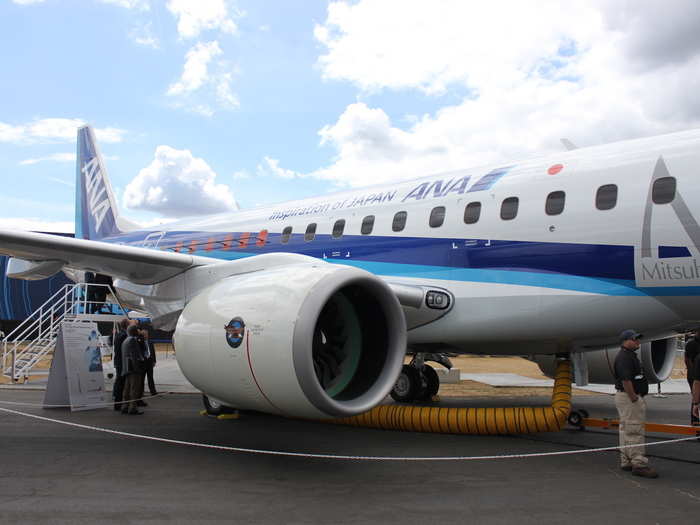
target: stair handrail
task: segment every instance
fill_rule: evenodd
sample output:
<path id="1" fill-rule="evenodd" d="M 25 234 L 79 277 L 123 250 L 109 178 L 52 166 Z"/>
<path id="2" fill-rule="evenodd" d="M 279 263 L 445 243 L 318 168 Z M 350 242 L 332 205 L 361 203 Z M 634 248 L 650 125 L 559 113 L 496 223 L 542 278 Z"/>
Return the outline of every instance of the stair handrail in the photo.
<path id="1" fill-rule="evenodd" d="M 15 328 L 3 341 L 2 373 L 7 376 L 11 371 L 11 378 L 16 379 L 17 363 L 25 354 L 33 353 L 36 346 L 46 339 L 46 333 L 50 335 L 49 339 L 55 339 L 55 328 L 65 317 L 66 309 L 72 306 L 71 294 L 77 285 L 66 284 L 45 302 L 26 319 Z M 38 331 L 36 337 L 17 354 L 18 346 L 26 340 L 27 335 Z M 11 365 L 7 366 L 7 354 L 11 353 Z M 46 315 L 49 315 L 49 326 L 45 328 Z M 51 346 L 51 341 L 48 342 L 47 347 Z M 10 344 L 11 349 L 7 350 Z"/>
<path id="2" fill-rule="evenodd" d="M 76 283 L 65 285 L 46 301 L 25 320 L 12 331 L 2 342 L 3 349 L 2 362 L 2 374 L 10 377 L 14 380 L 30 369 L 55 345 L 57 336 L 57 328 L 64 322 L 81 322 L 80 318 L 67 318 L 69 313 L 76 315 L 87 314 L 89 304 L 104 304 L 106 301 L 88 301 L 88 290 L 90 286 L 107 288 L 107 295 L 111 294 L 115 304 L 123 311 L 126 311 L 109 284 L 97 283 Z M 17 355 L 17 348 L 27 335 L 37 331 L 37 335 Z M 11 346 L 11 364 L 7 367 L 8 341 Z M 49 322 L 45 328 L 47 315 Z M 42 347 L 38 352 L 35 347 Z M 84 293 L 76 293 L 82 289 Z M 19 360 L 21 366 L 17 366 Z"/>

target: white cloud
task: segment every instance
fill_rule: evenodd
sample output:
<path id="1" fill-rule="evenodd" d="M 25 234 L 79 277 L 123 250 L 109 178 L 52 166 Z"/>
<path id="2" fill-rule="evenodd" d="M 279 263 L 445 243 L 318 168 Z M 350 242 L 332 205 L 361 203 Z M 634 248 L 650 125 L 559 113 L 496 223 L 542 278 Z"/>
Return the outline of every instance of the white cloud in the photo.
<path id="1" fill-rule="evenodd" d="M 129 38 L 139 45 L 156 49 L 160 49 L 160 41 L 153 33 L 152 25 L 151 21 L 136 27 L 129 31 Z"/>
<path id="2" fill-rule="evenodd" d="M 211 99 L 215 104 L 217 109 L 234 109 L 239 106 L 239 102 L 231 87 L 233 76 L 231 69 L 227 62 L 220 60 L 215 60 L 223 53 L 217 41 L 206 43 L 198 43 L 187 52 L 182 74 L 180 79 L 169 87 L 166 94 L 171 97 L 175 97 L 176 105 L 206 116 L 210 116 L 215 112 L 209 101 Z"/>
<path id="3" fill-rule="evenodd" d="M 18 144 L 23 143 L 40 143 L 75 142 L 78 128 L 87 123 L 80 119 L 51 118 L 38 119 L 26 124 L 13 125 L 0 122 L 0 142 L 5 142 Z M 123 140 L 126 130 L 108 127 L 109 128 L 95 128 L 98 141 L 106 143 L 117 143 Z"/>
<path id="4" fill-rule="evenodd" d="M 123 198 L 124 204 L 130 208 L 156 212 L 168 217 L 175 217 L 193 215 L 202 215 L 239 209 L 231 191 L 225 184 L 215 184 L 216 174 L 204 160 L 193 156 L 189 150 L 179 150 L 162 145 L 157 147 L 154 160 L 137 175 L 126 187 Z"/>
<path id="5" fill-rule="evenodd" d="M 190 0 L 169 0 L 166 7 L 178 20 L 178 31 L 181 37 L 188 39 L 198 37 L 201 32 L 208 30 L 218 30 L 224 33 L 235 34 L 237 27 L 231 16 L 229 6 L 226 0 L 199 0 L 195 2 Z M 234 16 L 241 16 L 240 12 L 232 9 Z"/>
<path id="6" fill-rule="evenodd" d="M 181 80 L 170 86 L 167 92 L 168 95 L 176 95 L 197 90 L 205 83 L 209 81 L 208 68 L 209 63 L 216 57 L 221 55 L 222 51 L 217 41 L 206 43 L 198 43 L 191 49 L 187 52 Z"/>
<path id="7" fill-rule="evenodd" d="M 19 162 L 20 165 L 33 165 L 42 162 L 76 162 L 76 153 L 56 153 L 51 155 L 43 157 L 26 159 Z"/>
<path id="8" fill-rule="evenodd" d="M 438 7 L 420 2 L 391 0 L 330 3 L 326 22 L 315 27 L 315 36 L 326 49 L 317 63 L 325 79 L 354 83 L 364 94 L 387 90 L 414 90 L 439 102 L 461 97 L 431 114 L 399 116 L 395 124 L 383 110 L 361 102 L 349 105 L 335 123 L 323 127 L 319 132 L 322 142 L 338 151 L 332 165 L 304 175 L 323 178 L 345 185 L 359 185 L 415 176 L 561 150 L 559 137 L 568 137 L 581 146 L 700 126 L 700 33 L 696 29 L 700 3 L 683 0 L 667 3 L 622 0 L 557 2 L 541 0 L 534 10 L 530 4 L 497 0 L 477 5 L 459 0 L 441 0 Z"/>
<path id="9" fill-rule="evenodd" d="M 116 6 L 128 9 L 135 9 L 139 10 L 146 11 L 150 10 L 150 4 L 148 0 L 98 0 L 102 3 L 116 5 Z"/>
<path id="10" fill-rule="evenodd" d="M 263 176 L 274 176 L 282 178 L 291 179 L 302 176 L 302 174 L 289 169 L 281 168 L 279 165 L 279 160 L 265 156 L 262 163 L 258 164 L 257 169 L 257 174 Z M 236 177 L 235 173 L 233 177 Z"/>
<path id="11" fill-rule="evenodd" d="M 37 218 L 0 218 L 0 228 L 8 230 L 35 231 L 45 232 L 74 233 L 74 223 L 67 221 L 47 221 Z"/>
<path id="12" fill-rule="evenodd" d="M 12 0 L 13 3 L 20 5 L 26 5 L 37 4 L 45 2 L 45 0 Z"/>

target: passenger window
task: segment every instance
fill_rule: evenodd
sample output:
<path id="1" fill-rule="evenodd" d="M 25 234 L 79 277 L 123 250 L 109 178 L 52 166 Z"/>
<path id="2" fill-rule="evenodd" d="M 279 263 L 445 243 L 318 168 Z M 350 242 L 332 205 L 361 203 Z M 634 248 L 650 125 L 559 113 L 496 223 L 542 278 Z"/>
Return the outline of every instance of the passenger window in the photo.
<path id="1" fill-rule="evenodd" d="M 565 203 L 565 192 L 561 191 L 555 191 L 550 193 L 547 197 L 545 207 L 545 211 L 547 215 L 557 215 L 562 213 L 564 209 Z"/>
<path id="2" fill-rule="evenodd" d="M 375 219 L 375 215 L 369 215 L 364 218 L 362 222 L 361 231 L 361 235 L 368 235 L 372 232 Z"/>
<path id="3" fill-rule="evenodd" d="M 292 233 L 292 228 L 293 227 L 289 226 L 283 229 L 281 237 L 281 243 L 284 244 L 288 243 L 291 235 Z"/>
<path id="4" fill-rule="evenodd" d="M 400 232 L 405 228 L 407 217 L 407 212 L 401 211 L 395 214 L 393 219 L 392 226 L 392 231 L 396 232 Z"/>
<path id="5" fill-rule="evenodd" d="M 332 232 L 332 237 L 337 239 L 338 238 L 342 237 L 344 230 L 346 220 L 342 219 L 338 219 L 334 224 Z"/>
<path id="6" fill-rule="evenodd" d="M 481 202 L 471 202 L 465 207 L 464 216 L 464 222 L 467 224 L 472 224 L 477 222 L 480 218 L 481 206 Z"/>
<path id="7" fill-rule="evenodd" d="M 316 231 L 316 223 L 311 223 L 307 226 L 306 231 L 304 237 L 305 241 L 309 242 L 310 241 L 314 240 Z"/>
<path id="8" fill-rule="evenodd" d="M 674 200 L 676 191 L 676 179 L 673 177 L 664 177 L 656 180 L 653 185 L 652 192 L 652 199 L 655 204 L 664 204 L 672 202 Z"/>
<path id="9" fill-rule="evenodd" d="M 430 227 L 434 228 L 442 226 L 444 222 L 446 210 L 445 206 L 440 206 L 433 208 L 430 215 L 429 222 Z"/>
<path id="10" fill-rule="evenodd" d="M 518 210 L 519 200 L 517 197 L 510 197 L 503 200 L 500 215 L 502 220 L 511 220 L 515 218 L 517 214 Z"/>
<path id="11" fill-rule="evenodd" d="M 604 185 L 598 188 L 596 195 L 596 208 L 600 210 L 608 210 L 614 208 L 616 205 L 618 190 L 617 186 L 613 184 L 607 184 L 609 185 Z"/>

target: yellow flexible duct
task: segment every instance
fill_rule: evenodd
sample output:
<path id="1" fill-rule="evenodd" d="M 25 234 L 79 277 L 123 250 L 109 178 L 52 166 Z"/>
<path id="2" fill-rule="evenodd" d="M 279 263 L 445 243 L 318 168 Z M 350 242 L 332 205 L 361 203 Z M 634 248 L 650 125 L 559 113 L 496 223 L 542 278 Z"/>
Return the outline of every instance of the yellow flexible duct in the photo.
<path id="1" fill-rule="evenodd" d="M 397 405 L 381 405 L 367 412 L 356 416 L 331 420 L 335 423 L 380 429 L 440 433 L 486 435 L 501 434 L 517 434 L 556 431 L 560 430 L 566 422 L 571 406 L 571 368 L 569 360 L 562 360 L 557 363 L 551 406 L 541 407 L 475 408 L 428 407 Z"/>

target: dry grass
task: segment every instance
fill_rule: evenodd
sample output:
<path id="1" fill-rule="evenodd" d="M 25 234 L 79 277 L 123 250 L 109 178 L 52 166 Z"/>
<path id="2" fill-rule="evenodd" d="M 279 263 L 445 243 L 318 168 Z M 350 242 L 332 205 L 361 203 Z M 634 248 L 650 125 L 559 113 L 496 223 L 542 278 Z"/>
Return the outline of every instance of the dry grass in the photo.
<path id="1" fill-rule="evenodd" d="M 465 373 L 510 373 L 536 379 L 546 379 L 536 364 L 524 358 L 507 356 L 500 357 L 486 356 L 470 356 L 452 358 L 453 365 Z M 547 396 L 551 394 L 551 387 L 496 387 L 474 381 L 465 380 L 455 384 L 442 384 L 440 388 L 440 395 L 447 397 L 502 397 L 525 396 Z M 685 378 L 685 367 L 683 358 L 679 356 L 676 361 L 672 377 L 678 379 Z M 156 347 L 159 358 L 165 357 L 165 353 L 174 353 L 172 345 L 158 343 Z M 51 366 L 52 353 L 41 360 L 37 368 L 46 370 Z M 576 395 L 589 396 L 605 395 L 575 388 L 573 390 Z M 4 376 L 0 376 L 0 384 L 10 384 L 10 380 Z M 45 377 L 34 375 L 29 380 Z"/>

